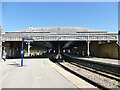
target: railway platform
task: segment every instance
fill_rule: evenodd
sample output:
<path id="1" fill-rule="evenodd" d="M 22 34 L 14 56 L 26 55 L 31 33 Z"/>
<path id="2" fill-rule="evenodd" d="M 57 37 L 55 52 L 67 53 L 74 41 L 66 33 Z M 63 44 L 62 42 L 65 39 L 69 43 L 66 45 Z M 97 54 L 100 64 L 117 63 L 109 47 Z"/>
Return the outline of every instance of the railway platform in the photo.
<path id="1" fill-rule="evenodd" d="M 54 63 L 52 62 L 47 58 L 39 58 L 37 59 L 24 59 L 24 66 L 22 67 L 20 66 L 21 60 L 22 59 L 8 59 L 6 62 L 0 61 L 0 71 L 1 75 L 0 78 L 1 88 L 97 88 L 83 80 L 68 72 Z"/>
<path id="2" fill-rule="evenodd" d="M 90 58 L 86 57 L 81 57 L 77 55 L 68 54 L 64 54 L 67 56 L 75 59 L 80 59 L 90 61 L 101 63 L 109 64 L 114 65 L 118 65 L 119 67 L 120 63 L 120 60 L 114 59 L 103 58 L 91 57 Z"/>

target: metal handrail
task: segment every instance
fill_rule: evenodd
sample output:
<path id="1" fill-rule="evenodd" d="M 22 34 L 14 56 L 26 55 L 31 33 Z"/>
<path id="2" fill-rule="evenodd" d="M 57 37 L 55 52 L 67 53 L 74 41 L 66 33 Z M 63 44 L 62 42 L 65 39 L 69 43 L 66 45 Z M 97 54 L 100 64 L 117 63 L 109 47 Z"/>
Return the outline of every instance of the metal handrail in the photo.
<path id="1" fill-rule="evenodd" d="M 60 40 L 88 40 L 89 37 L 89 40 L 118 40 L 118 35 L 43 35 L 39 36 L 29 36 L 34 38 L 34 40 L 56 40 L 60 37 L 59 41 Z M 11 36 L 3 36 L 2 39 L 2 41 L 12 41 L 10 40 L 18 41 L 16 40 L 21 41 L 23 36 L 19 37 L 21 36 L 13 36 L 15 37 Z"/>

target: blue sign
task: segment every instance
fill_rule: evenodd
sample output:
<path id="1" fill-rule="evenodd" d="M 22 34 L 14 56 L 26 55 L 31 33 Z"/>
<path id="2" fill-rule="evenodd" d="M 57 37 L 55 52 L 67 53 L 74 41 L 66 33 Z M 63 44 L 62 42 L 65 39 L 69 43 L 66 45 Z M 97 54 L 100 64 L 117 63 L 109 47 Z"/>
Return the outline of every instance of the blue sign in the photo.
<path id="1" fill-rule="evenodd" d="M 24 50 L 21 50 L 21 54 L 25 53 L 24 52 Z"/>

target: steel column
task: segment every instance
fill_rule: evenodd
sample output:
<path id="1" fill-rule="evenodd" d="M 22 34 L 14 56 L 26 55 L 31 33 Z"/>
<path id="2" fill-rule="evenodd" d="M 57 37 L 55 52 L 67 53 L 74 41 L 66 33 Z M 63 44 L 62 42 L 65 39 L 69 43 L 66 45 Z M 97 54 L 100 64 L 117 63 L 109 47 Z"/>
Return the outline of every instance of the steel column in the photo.
<path id="1" fill-rule="evenodd" d="M 89 60 L 90 49 L 89 50 L 90 46 L 89 48 L 90 41 L 87 41 L 87 50 L 88 58 Z"/>
<path id="2" fill-rule="evenodd" d="M 23 65 L 23 54 L 25 53 L 22 53 L 21 64 L 22 67 Z M 23 50 L 23 41 L 24 39 L 22 37 L 22 52 Z"/>
<path id="3" fill-rule="evenodd" d="M 30 42 L 28 42 L 28 59 L 30 56 L 30 49 L 31 45 L 30 47 Z"/>

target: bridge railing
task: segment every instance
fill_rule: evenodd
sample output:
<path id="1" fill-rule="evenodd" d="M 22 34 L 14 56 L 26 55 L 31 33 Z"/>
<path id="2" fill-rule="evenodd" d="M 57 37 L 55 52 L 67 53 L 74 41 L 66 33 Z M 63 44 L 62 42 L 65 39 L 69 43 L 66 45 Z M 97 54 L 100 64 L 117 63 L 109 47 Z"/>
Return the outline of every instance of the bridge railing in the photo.
<path id="1" fill-rule="evenodd" d="M 116 40 L 114 41 L 118 40 L 118 35 L 47 35 L 33 36 L 24 36 L 26 35 L 22 36 L 17 35 L 19 36 L 11 36 L 13 35 L 9 36 L 5 36 L 5 34 L 2 38 L 2 41 L 22 41 L 22 37 L 31 37 L 35 40 L 33 41 L 45 41 L 43 40 L 50 41 L 57 41 L 70 40 L 68 41 L 72 40 L 85 41 L 89 40 L 92 41 L 97 41 L 100 40 L 98 41 L 102 40 L 104 41 L 105 40 Z"/>
<path id="2" fill-rule="evenodd" d="M 82 41 L 86 40 L 84 41 L 90 40 L 90 41 L 94 40 L 92 41 L 97 40 L 116 40 L 114 41 L 118 40 L 118 36 L 116 35 L 93 35 L 95 36 L 91 35 L 87 35 L 89 36 L 83 35 L 79 36 L 81 35 L 76 36 L 78 35 L 69 36 L 71 35 L 67 36 L 69 35 L 63 35 L 65 36 L 62 35 L 60 36 L 44 36 L 34 37 L 34 40 L 38 40 L 36 41 L 43 40 L 53 40 L 57 41 L 68 40 L 84 40 Z"/>

